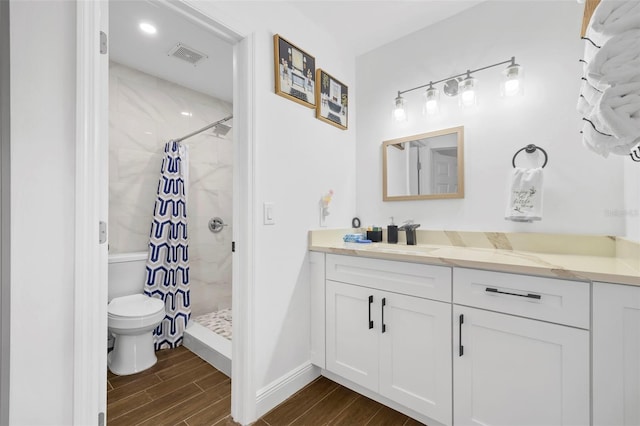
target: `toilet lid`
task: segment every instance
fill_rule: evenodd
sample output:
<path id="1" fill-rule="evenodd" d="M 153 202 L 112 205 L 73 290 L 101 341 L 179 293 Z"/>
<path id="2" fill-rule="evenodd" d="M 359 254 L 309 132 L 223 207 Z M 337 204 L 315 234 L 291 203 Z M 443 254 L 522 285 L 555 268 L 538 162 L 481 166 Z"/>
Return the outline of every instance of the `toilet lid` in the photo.
<path id="1" fill-rule="evenodd" d="M 109 315 L 116 316 L 130 317 L 151 315 L 156 313 L 164 308 L 164 304 L 161 300 L 141 294 L 136 294 L 127 296 L 114 298 L 108 305 L 108 311 Z"/>

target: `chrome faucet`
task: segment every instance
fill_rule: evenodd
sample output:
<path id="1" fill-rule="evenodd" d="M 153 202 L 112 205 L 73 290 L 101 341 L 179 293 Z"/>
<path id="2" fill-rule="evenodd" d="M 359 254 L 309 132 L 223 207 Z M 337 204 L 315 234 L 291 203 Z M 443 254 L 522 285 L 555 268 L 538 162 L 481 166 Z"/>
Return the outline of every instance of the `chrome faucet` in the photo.
<path id="1" fill-rule="evenodd" d="M 421 225 L 413 223 L 413 220 L 406 220 L 402 226 L 397 229 L 401 230 L 406 232 L 406 239 L 407 245 L 416 245 L 417 241 L 416 234 L 416 229 Z"/>

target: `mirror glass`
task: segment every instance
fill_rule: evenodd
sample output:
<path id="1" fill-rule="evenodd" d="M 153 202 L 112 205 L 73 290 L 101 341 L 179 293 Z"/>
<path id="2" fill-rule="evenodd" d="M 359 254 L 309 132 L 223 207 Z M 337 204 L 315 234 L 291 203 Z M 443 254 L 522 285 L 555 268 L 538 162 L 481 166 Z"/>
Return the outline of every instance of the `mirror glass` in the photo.
<path id="1" fill-rule="evenodd" d="M 383 142 L 383 201 L 389 201 L 453 198 L 464 198 L 463 126 L 390 140 Z"/>

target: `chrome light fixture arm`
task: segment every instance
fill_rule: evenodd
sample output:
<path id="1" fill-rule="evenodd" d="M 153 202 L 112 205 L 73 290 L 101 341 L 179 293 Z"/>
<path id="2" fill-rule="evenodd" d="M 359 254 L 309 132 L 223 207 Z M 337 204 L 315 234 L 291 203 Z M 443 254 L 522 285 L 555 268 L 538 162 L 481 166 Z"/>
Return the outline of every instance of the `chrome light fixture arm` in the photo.
<path id="1" fill-rule="evenodd" d="M 431 81 L 428 83 L 408 89 L 404 90 L 398 91 L 398 98 L 403 94 L 427 87 L 435 85 L 453 79 L 469 76 L 474 73 L 502 65 L 509 64 L 513 66 L 517 65 L 515 61 L 515 56 L 510 59 L 483 67 L 472 70 L 468 70 L 462 73 L 445 78 L 435 81 Z"/>

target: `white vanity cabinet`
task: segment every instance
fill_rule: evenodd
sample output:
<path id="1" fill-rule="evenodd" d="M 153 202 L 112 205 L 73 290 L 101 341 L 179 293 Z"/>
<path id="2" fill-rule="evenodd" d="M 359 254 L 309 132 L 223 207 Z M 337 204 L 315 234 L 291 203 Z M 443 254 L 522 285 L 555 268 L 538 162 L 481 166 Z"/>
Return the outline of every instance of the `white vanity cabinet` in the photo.
<path id="1" fill-rule="evenodd" d="M 576 327 L 589 328 L 589 283 L 535 277 L 459 268 L 454 268 L 454 325 L 453 329 L 454 425 L 586 425 L 590 424 L 589 359 L 589 330 Z"/>
<path id="2" fill-rule="evenodd" d="M 593 423 L 597 426 L 614 425 L 640 425 L 640 287 L 596 282 L 593 286 Z"/>
<path id="3" fill-rule="evenodd" d="M 312 362 L 324 369 L 329 377 L 430 424 L 459 425 L 589 425 L 591 421 L 590 351 L 591 305 L 591 283 L 508 273 L 331 254 L 316 254 L 311 258 L 312 284 Z M 628 368 L 634 375 L 631 379 L 623 378 L 622 356 L 640 360 L 640 291 L 639 287 L 633 297 L 625 295 L 609 299 L 619 308 L 619 317 L 628 304 L 634 304 L 634 314 L 625 311 L 633 326 L 624 337 L 629 343 L 623 355 L 617 347 L 615 357 L 601 358 L 600 364 L 617 364 L 614 370 L 602 369 L 601 380 L 613 370 L 620 394 L 625 380 L 624 397 L 633 402 L 640 401 L 640 370 L 637 365 Z M 614 340 L 602 340 L 602 353 L 623 339 L 620 330 Z M 601 336 L 610 333 L 605 329 L 623 321 L 615 316 L 610 325 L 603 321 Z M 640 415 L 637 404 L 630 402 L 626 409 Z M 606 306 L 602 310 L 603 317 L 613 308 Z M 610 402 L 602 396 L 603 406 Z M 603 411 L 603 420 L 611 414 Z"/>
<path id="4" fill-rule="evenodd" d="M 452 403 L 451 398 L 451 272 L 451 268 L 344 256 L 326 255 L 326 369 L 352 382 L 415 411 L 447 425 L 451 424 Z M 426 296 L 445 300 L 429 300 Z"/>

